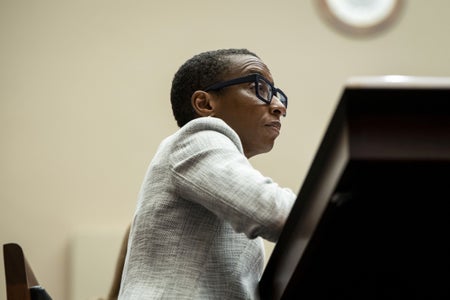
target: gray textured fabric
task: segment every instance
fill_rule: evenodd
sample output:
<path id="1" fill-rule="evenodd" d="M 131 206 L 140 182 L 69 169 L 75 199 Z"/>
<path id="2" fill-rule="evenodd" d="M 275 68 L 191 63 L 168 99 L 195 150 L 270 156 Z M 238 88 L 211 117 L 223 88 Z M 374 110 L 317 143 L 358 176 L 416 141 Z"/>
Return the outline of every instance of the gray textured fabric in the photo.
<path id="1" fill-rule="evenodd" d="M 264 261 L 264 250 L 261 237 L 276 242 L 296 196 L 291 190 L 282 188 L 253 168 L 245 156 L 238 135 L 224 122 L 217 118 L 206 117 L 193 120 L 162 142 L 150 165 L 141 188 L 130 237 L 119 299 L 258 299 L 257 284 L 262 274 Z"/>

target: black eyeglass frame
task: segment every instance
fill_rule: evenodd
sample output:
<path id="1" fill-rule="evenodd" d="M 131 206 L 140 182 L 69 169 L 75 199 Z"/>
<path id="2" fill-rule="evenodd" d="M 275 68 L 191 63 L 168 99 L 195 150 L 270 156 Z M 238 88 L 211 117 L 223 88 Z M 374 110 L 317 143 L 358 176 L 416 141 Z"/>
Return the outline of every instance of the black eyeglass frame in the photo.
<path id="1" fill-rule="evenodd" d="M 219 90 L 226 87 L 243 83 L 251 82 L 255 82 L 255 91 L 256 95 L 259 99 L 267 104 L 270 104 L 275 94 L 282 104 L 287 108 L 288 102 L 288 98 L 284 92 L 278 88 L 277 88 L 269 81 L 264 77 L 259 74 L 252 74 L 245 76 L 241 77 L 214 84 L 204 89 L 205 92 Z M 270 95 L 269 99 L 266 99 L 259 94 L 258 81 L 262 80 L 270 86 Z M 281 94 L 282 97 L 278 97 L 278 94 Z"/>

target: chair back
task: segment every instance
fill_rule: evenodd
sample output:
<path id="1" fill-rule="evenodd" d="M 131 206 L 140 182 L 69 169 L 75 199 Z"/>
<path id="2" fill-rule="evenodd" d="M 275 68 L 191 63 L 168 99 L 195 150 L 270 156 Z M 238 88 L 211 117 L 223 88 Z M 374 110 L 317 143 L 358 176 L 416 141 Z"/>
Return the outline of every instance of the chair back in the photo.
<path id="1" fill-rule="evenodd" d="M 117 300 L 119 294 L 122 275 L 126 257 L 127 253 L 127 249 L 130 230 L 131 224 L 127 227 L 127 228 L 123 238 L 118 258 L 117 258 L 114 276 L 111 286 L 109 291 L 107 300 Z"/>
<path id="2" fill-rule="evenodd" d="M 42 286 L 40 286 L 32 269 L 26 258 L 20 245 L 13 243 L 3 244 L 3 250 L 5 273 L 6 286 L 7 300 L 51 300 L 51 298 Z"/>

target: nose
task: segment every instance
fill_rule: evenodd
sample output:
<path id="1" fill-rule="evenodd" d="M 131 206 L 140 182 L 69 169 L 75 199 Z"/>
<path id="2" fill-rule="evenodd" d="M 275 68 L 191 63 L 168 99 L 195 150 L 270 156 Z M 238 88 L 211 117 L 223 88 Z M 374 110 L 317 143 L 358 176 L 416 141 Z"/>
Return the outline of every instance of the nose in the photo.
<path id="1" fill-rule="evenodd" d="M 275 96 L 274 95 L 270 104 L 270 112 L 273 114 L 286 116 L 287 109 L 282 103 L 278 97 Z"/>

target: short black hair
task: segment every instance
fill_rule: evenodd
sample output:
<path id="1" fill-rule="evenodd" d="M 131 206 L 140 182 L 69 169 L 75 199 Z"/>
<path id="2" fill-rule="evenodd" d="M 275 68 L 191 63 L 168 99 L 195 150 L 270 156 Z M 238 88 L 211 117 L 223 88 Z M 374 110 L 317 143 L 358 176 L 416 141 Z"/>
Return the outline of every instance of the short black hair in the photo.
<path id="1" fill-rule="evenodd" d="M 191 97 L 196 90 L 202 90 L 212 84 L 223 80 L 225 75 L 230 71 L 231 65 L 231 57 L 235 55 L 250 55 L 259 58 L 256 54 L 246 49 L 221 49 L 201 53 L 194 56 L 185 62 L 178 70 L 175 74 L 172 83 L 170 98 L 172 107 L 173 114 L 179 127 L 183 126 L 188 122 L 198 117 L 191 104 Z"/>

